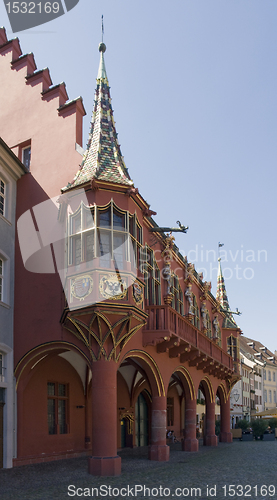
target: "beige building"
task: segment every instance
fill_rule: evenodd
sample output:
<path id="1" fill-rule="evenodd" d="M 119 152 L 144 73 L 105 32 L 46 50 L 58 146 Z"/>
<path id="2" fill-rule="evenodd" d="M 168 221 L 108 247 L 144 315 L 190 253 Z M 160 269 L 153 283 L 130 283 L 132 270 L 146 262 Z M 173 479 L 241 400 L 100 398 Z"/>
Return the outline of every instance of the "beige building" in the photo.
<path id="1" fill-rule="evenodd" d="M 268 348 L 258 341 L 244 337 L 247 344 L 251 349 L 256 360 L 258 369 L 257 370 L 258 377 L 256 379 L 255 395 L 259 397 L 256 399 L 258 411 L 266 410 L 276 408 L 277 404 L 277 358 L 276 354 L 271 352 Z M 260 392 L 262 392 L 262 397 L 260 401 Z"/>

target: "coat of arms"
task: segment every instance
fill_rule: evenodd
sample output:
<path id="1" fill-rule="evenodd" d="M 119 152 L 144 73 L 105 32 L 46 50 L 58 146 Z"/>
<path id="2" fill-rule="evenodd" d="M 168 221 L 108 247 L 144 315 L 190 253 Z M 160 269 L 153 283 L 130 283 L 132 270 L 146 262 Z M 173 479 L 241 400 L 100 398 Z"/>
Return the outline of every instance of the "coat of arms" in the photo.
<path id="1" fill-rule="evenodd" d="M 127 293 L 127 286 L 126 282 L 121 279 L 117 274 L 104 275 L 100 280 L 99 286 L 99 290 L 101 294 L 104 298 L 113 299 L 121 299 L 125 297 Z"/>
<path id="2" fill-rule="evenodd" d="M 133 288 L 133 296 L 136 303 L 139 304 L 142 302 L 143 298 L 143 287 L 136 281 L 135 281 L 132 286 Z"/>
<path id="3" fill-rule="evenodd" d="M 80 300 L 84 300 L 91 292 L 93 288 L 93 279 L 88 275 L 84 275 L 82 276 L 78 276 L 78 277 L 71 280 L 71 295 L 76 298 Z"/>

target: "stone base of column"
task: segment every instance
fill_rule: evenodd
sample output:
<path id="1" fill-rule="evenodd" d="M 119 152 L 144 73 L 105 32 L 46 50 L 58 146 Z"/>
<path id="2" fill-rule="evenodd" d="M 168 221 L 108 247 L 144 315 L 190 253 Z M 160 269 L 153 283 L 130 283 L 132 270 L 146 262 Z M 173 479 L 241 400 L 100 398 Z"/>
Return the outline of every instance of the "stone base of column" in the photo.
<path id="1" fill-rule="evenodd" d="M 232 443 L 233 439 L 232 433 L 230 432 L 221 432 L 219 437 L 220 441 L 221 442 Z"/>
<path id="2" fill-rule="evenodd" d="M 168 461 L 169 459 L 170 450 L 169 446 L 165 445 L 150 445 L 149 448 L 148 454 L 148 458 L 149 460 L 158 461 Z"/>
<path id="3" fill-rule="evenodd" d="M 205 444 L 207 446 L 217 446 L 218 444 L 218 439 L 216 435 L 208 435 L 207 437 L 206 435 Z"/>
<path id="4" fill-rule="evenodd" d="M 89 474 L 96 476 L 115 476 L 121 474 L 121 457 L 116 456 L 114 457 L 89 457 L 88 462 L 88 470 Z"/>
<path id="5" fill-rule="evenodd" d="M 199 444 L 198 439 L 194 438 L 196 439 L 187 438 L 182 440 L 182 450 L 184 451 L 193 452 L 197 452 L 199 449 Z"/>

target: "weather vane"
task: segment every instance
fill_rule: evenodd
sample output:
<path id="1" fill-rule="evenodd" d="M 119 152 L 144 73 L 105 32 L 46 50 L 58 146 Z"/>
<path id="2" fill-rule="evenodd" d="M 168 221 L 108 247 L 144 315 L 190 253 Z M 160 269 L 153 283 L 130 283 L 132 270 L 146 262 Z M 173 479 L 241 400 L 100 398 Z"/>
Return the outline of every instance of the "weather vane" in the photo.
<path id="1" fill-rule="evenodd" d="M 103 15 L 102 16 L 102 44 L 103 42 L 104 30 Z"/>

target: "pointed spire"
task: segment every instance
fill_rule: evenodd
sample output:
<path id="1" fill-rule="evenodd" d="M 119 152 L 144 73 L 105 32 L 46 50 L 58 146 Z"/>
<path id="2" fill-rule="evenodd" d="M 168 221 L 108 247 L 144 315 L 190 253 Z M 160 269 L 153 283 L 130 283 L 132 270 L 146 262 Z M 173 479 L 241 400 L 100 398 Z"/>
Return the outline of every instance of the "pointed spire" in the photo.
<path id="1" fill-rule="evenodd" d="M 107 77 L 104 59 L 104 54 L 106 50 L 106 45 L 102 42 L 99 46 L 99 50 L 101 54 L 100 59 L 100 61 L 98 73 L 97 80 L 102 79 L 104 80 L 105 79 L 108 84 L 108 79 Z"/>
<path id="2" fill-rule="evenodd" d="M 226 328 L 230 328 L 234 327 L 237 328 L 237 325 L 231 313 L 231 309 L 230 308 L 226 290 L 223 274 L 221 264 L 221 258 L 218 258 L 218 265 L 217 288 L 216 300 L 217 299 L 225 313 L 227 313 L 223 323 L 223 327 Z"/>
<path id="3" fill-rule="evenodd" d="M 109 89 L 110 89 L 105 66 L 104 57 L 104 53 L 106 50 L 106 46 L 102 41 L 99 46 L 100 56 L 100 61 L 97 79 L 97 83 L 89 138 L 87 146 L 80 168 L 72 183 L 68 185 L 68 188 L 83 184 L 94 179 L 101 180 L 132 186 L 133 182 L 130 177 L 123 158 L 118 141 L 113 114 Z"/>

